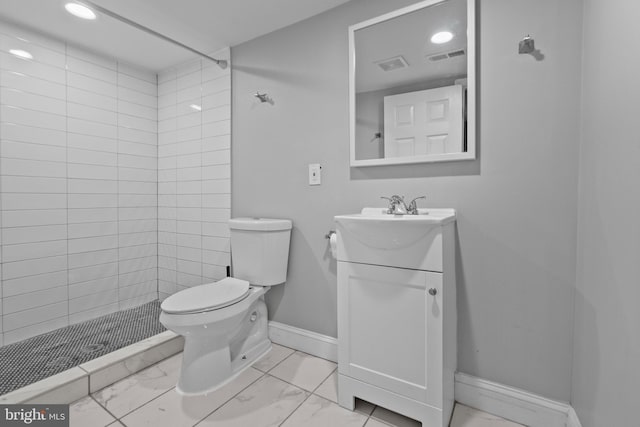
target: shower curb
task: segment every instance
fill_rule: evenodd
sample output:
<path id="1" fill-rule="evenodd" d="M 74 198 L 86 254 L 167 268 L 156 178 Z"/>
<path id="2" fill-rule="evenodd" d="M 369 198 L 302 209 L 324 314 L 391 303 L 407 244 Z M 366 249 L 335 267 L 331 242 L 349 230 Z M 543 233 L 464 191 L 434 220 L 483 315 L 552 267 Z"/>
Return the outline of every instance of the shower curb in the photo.
<path id="1" fill-rule="evenodd" d="M 184 338 L 170 331 L 166 331 L 145 339 L 42 380 L 0 396 L 0 404 L 69 404 L 141 370 L 182 351 L 184 344 Z"/>

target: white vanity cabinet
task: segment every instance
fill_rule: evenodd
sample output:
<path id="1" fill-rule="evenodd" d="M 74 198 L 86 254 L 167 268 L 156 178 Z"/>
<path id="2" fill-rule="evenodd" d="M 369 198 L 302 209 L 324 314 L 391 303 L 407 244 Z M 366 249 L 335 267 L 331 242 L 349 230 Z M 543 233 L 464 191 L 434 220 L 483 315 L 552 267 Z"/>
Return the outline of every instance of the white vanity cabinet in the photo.
<path id="1" fill-rule="evenodd" d="M 456 367 L 456 308 L 454 230 L 455 212 L 449 209 L 425 210 L 416 218 L 371 213 L 375 210 L 365 209 L 362 214 L 337 216 L 338 264 L 337 271 L 338 291 L 338 398 L 341 406 L 352 410 L 357 397 L 418 420 L 428 427 L 448 427 L 454 401 L 454 374 Z"/>

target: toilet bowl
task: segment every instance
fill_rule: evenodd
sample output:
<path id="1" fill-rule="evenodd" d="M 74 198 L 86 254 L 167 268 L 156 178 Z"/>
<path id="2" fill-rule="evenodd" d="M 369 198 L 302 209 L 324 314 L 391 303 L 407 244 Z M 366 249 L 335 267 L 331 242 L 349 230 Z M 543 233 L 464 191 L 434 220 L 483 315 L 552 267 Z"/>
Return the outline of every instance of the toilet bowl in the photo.
<path id="1" fill-rule="evenodd" d="M 248 282 L 230 278 L 215 283 L 207 284 L 188 289 L 183 292 L 196 291 L 186 295 L 180 293 L 174 294 L 179 300 L 166 299 L 163 303 L 160 321 L 167 328 L 185 337 L 185 343 L 181 373 L 176 390 L 183 395 L 200 394 L 213 391 L 232 380 L 253 362 L 270 350 L 271 346 L 267 331 L 267 311 L 263 296 L 269 288 L 261 287 L 250 287 Z M 219 299 L 219 304 L 207 308 L 200 307 L 207 296 L 215 298 L 217 287 L 229 287 L 230 283 L 242 296 L 232 302 Z"/>
<path id="2" fill-rule="evenodd" d="M 181 371 L 176 389 L 178 393 L 185 395 L 205 394 L 216 390 L 232 380 L 271 349 L 271 342 L 268 336 L 267 308 L 263 296 L 272 286 L 284 283 L 287 269 L 291 221 L 270 219 L 240 218 L 230 220 L 231 236 L 231 248 L 235 277 L 228 277 L 219 281 L 197 286 L 175 293 L 162 302 L 160 321 L 166 328 L 185 337 L 185 341 Z"/>

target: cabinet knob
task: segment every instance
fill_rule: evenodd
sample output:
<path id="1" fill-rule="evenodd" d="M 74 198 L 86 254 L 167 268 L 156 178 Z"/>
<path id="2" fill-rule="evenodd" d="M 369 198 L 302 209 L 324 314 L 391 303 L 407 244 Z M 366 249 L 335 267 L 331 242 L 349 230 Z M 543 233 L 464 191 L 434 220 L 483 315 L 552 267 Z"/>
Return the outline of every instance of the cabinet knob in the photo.
<path id="1" fill-rule="evenodd" d="M 433 288 L 430 288 L 428 292 L 431 296 L 435 296 L 437 293 L 437 289 Z"/>

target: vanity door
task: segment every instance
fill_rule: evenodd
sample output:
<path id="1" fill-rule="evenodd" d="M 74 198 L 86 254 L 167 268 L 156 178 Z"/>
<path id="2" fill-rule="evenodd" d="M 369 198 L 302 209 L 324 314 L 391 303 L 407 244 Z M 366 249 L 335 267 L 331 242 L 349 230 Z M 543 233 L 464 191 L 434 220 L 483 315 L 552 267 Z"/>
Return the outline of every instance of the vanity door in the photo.
<path id="1" fill-rule="evenodd" d="M 442 273 L 346 262 L 338 262 L 338 311 L 339 373 L 435 407 L 442 408 L 442 364 L 443 360 L 442 337 Z"/>

